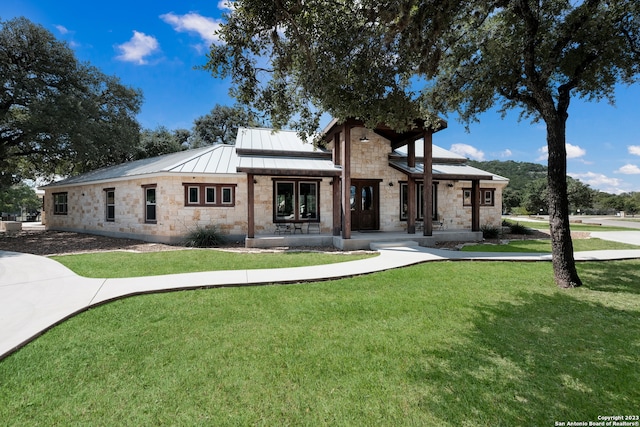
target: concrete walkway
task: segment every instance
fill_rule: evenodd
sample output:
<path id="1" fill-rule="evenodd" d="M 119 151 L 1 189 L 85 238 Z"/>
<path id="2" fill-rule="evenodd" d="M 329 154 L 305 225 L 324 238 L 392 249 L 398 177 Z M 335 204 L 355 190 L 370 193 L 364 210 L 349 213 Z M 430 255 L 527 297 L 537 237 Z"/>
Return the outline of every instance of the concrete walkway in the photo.
<path id="1" fill-rule="evenodd" d="M 45 257 L 11 252 L 0 251 L 0 360 L 20 348 L 60 322 L 92 307 L 113 300 L 132 295 L 161 291 L 185 289 L 261 285 L 265 284 L 307 282 L 355 276 L 432 261 L 460 260 L 495 261 L 551 261 L 550 254 L 464 252 L 424 248 L 408 242 L 403 246 L 387 247 L 383 245 L 372 247 L 380 252 L 379 256 L 362 260 L 328 265 L 275 269 L 220 271 L 119 279 L 93 279 L 81 277 L 57 262 Z M 578 252 L 575 256 L 577 261 L 640 259 L 640 250 L 626 250 Z M 597 233 L 599 238 L 621 241 L 640 245 L 640 231 L 616 233 Z"/>

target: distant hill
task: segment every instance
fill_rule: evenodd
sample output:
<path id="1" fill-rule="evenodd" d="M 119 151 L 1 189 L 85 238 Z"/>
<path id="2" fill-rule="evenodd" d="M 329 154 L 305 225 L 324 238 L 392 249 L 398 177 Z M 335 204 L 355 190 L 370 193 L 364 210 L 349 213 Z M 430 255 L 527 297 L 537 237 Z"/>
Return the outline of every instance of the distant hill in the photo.
<path id="1" fill-rule="evenodd" d="M 547 171 L 547 167 L 541 164 L 525 162 L 505 161 L 494 160 L 490 161 L 476 161 L 470 160 L 469 164 L 474 167 L 505 177 L 510 180 L 509 189 L 516 191 L 523 190 L 526 185 L 533 180 L 546 177 Z"/>

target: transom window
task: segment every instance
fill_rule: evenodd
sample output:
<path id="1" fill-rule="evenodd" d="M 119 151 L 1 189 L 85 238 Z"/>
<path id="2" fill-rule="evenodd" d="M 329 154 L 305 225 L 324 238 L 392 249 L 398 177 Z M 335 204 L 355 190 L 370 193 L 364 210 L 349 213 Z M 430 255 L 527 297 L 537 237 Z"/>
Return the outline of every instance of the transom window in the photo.
<path id="1" fill-rule="evenodd" d="M 480 206 L 494 206 L 495 202 L 494 199 L 495 193 L 495 189 L 480 188 Z M 467 188 L 463 190 L 463 206 L 472 206 L 472 190 Z"/>
<path id="2" fill-rule="evenodd" d="M 67 215 L 68 211 L 68 192 L 62 193 L 53 193 L 54 205 L 54 215 Z"/>
<path id="3" fill-rule="evenodd" d="M 196 184 L 190 183 L 183 183 L 185 190 L 185 206 L 209 206 L 213 207 L 218 206 L 235 206 L 235 184 L 216 184 L 200 183 Z"/>
<path id="4" fill-rule="evenodd" d="M 317 181 L 285 180 L 287 181 L 274 181 L 274 222 L 301 221 L 319 221 L 319 194 L 318 192 L 319 182 Z"/>

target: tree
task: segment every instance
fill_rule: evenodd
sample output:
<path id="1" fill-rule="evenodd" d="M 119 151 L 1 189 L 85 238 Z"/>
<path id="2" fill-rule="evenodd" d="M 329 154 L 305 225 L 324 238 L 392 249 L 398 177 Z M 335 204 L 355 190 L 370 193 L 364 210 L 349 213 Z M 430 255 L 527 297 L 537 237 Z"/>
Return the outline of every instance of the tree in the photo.
<path id="1" fill-rule="evenodd" d="M 162 125 L 153 130 L 149 129 L 144 129 L 140 135 L 140 149 L 136 157 L 139 159 L 153 157 L 185 150 L 188 145 L 188 140 L 190 136 L 190 131 L 183 129 L 179 129 L 172 132 Z"/>
<path id="2" fill-rule="evenodd" d="M 56 174 L 69 175 L 131 159 L 137 148 L 139 128 L 135 117 L 143 100 L 140 91 L 122 85 L 116 77 L 108 76 L 89 64 L 79 63 L 66 43 L 59 41 L 48 31 L 24 18 L 18 18 L 0 22 L 0 175 L 5 178 L 5 186 L 10 181 Z"/>
<path id="3" fill-rule="evenodd" d="M 260 126 L 261 124 L 254 113 L 247 109 L 241 106 L 237 106 L 231 107 L 217 104 L 207 115 L 197 118 L 194 122 L 194 147 L 207 145 L 224 144 L 234 145 L 236 140 L 238 128 L 241 126 Z"/>
<path id="4" fill-rule="evenodd" d="M 30 212 L 36 212 L 40 211 L 42 204 L 34 189 L 23 183 L 20 183 L 5 189 L 0 192 L 0 212 L 12 214 L 21 214 L 23 210 Z"/>
<path id="5" fill-rule="evenodd" d="M 416 117 L 423 117 L 429 125 L 435 122 L 434 113 L 457 112 L 463 121 L 470 123 L 497 104 L 503 113 L 514 108 L 522 110 L 522 117 L 544 122 L 547 130 L 549 196 L 548 200 L 554 273 L 557 284 L 562 287 L 581 286 L 581 281 L 576 271 L 569 225 L 566 174 L 566 126 L 570 101 L 574 95 L 590 100 L 606 98 L 613 103 L 616 83 L 635 83 L 640 69 L 640 2 L 628 0 L 585 0 L 580 2 L 519 0 L 471 1 L 400 0 L 351 2 L 336 0 L 285 1 L 237 0 L 222 26 L 219 35 L 224 44 L 212 46 L 206 67 L 216 76 L 230 77 L 234 85 L 233 95 L 241 101 L 268 113 L 276 127 L 289 122 L 306 132 L 313 132 L 321 113 L 327 112 L 341 120 L 351 115 L 363 119 L 370 127 L 383 121 L 398 129 L 410 126 Z M 425 83 L 419 96 L 412 88 Z"/>

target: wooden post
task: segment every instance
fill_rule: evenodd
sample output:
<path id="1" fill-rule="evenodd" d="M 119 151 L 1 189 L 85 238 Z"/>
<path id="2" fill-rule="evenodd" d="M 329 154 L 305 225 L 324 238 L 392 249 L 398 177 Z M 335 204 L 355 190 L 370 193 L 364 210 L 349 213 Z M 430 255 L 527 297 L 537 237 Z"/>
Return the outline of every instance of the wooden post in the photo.
<path id="1" fill-rule="evenodd" d="M 348 119 L 343 125 L 344 133 L 343 131 L 344 140 L 341 146 L 342 178 L 341 182 L 342 198 L 342 239 L 351 239 L 351 204 L 350 200 L 351 180 L 350 174 L 351 164 L 351 131 Z"/>
<path id="2" fill-rule="evenodd" d="M 247 219 L 248 225 L 247 238 L 255 238 L 255 195 L 254 174 L 247 174 Z"/>
<path id="3" fill-rule="evenodd" d="M 479 180 L 472 180 L 472 192 L 471 196 L 472 208 L 472 220 L 471 218 L 472 226 L 472 231 L 480 231 L 480 191 L 479 184 L 480 184 Z"/>
<path id="4" fill-rule="evenodd" d="M 332 181 L 333 201 L 333 236 L 340 236 L 341 232 L 342 217 L 341 204 L 341 184 L 340 177 L 334 176 Z"/>
<path id="5" fill-rule="evenodd" d="M 432 193 L 433 191 L 432 186 L 433 182 L 432 177 L 432 167 L 433 163 L 432 154 L 432 138 L 433 132 L 430 130 L 424 130 L 423 134 L 424 144 L 424 159 L 423 182 L 423 200 L 424 206 L 423 213 L 424 219 L 423 236 L 432 236 L 433 231 L 432 214 L 433 206 Z"/>
<path id="6" fill-rule="evenodd" d="M 416 226 L 415 227 L 416 213 L 416 186 L 415 179 L 410 175 L 408 176 L 407 197 L 407 234 L 415 234 Z M 415 140 L 411 140 L 408 144 L 408 153 L 407 166 L 410 168 L 415 168 L 416 164 L 415 147 Z"/>

